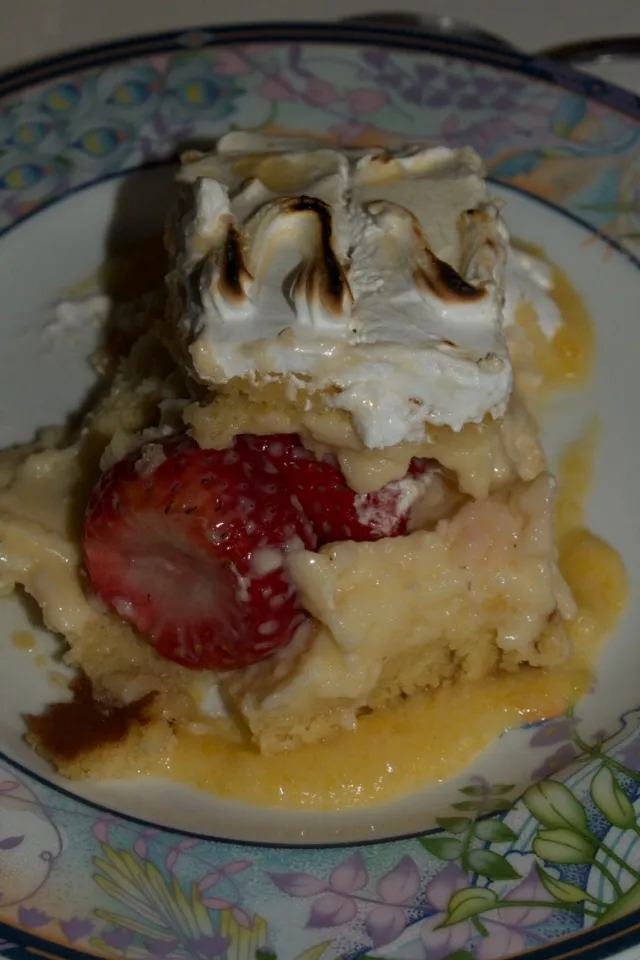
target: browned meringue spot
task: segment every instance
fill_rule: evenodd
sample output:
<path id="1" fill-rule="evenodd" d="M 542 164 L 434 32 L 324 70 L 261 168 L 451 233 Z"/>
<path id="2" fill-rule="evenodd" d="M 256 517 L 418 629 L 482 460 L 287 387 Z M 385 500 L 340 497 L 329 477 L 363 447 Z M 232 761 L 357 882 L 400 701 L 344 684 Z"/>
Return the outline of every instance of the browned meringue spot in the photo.
<path id="1" fill-rule="evenodd" d="M 446 302 L 467 301 L 478 301 L 486 296 L 486 289 L 477 287 L 469 283 L 450 265 L 438 258 L 429 248 L 425 246 L 423 252 L 426 256 L 426 262 L 416 268 L 413 273 L 413 278 L 418 288 L 424 292 L 431 292 Z"/>
<path id="2" fill-rule="evenodd" d="M 382 148 L 379 152 L 375 154 L 370 157 L 370 163 L 379 163 L 385 165 L 391 162 L 394 158 L 391 152 Z"/>
<path id="3" fill-rule="evenodd" d="M 446 302 L 465 301 L 478 301 L 486 296 L 486 289 L 476 287 L 464 279 L 454 267 L 437 257 L 430 248 L 424 235 L 421 224 L 415 215 L 408 211 L 411 217 L 415 241 L 422 263 L 417 266 L 413 273 L 413 278 L 419 290 L 431 292 Z"/>
<path id="4" fill-rule="evenodd" d="M 286 202 L 285 209 L 290 213 L 311 212 L 317 217 L 320 230 L 320 256 L 310 263 L 304 265 L 297 278 L 294 290 L 300 293 L 306 292 L 319 298 L 323 306 L 332 314 L 338 316 L 343 312 L 345 298 L 353 302 L 353 296 L 344 269 L 333 248 L 333 230 L 331 209 L 328 204 L 318 198 L 304 195 L 299 197 L 289 198 Z"/>
<path id="5" fill-rule="evenodd" d="M 229 302 L 240 302 L 246 299 L 245 284 L 253 279 L 245 263 L 243 238 L 234 223 L 229 221 L 225 238 L 220 254 L 219 263 L 220 271 L 218 285 L 221 295 Z"/>
<path id="6" fill-rule="evenodd" d="M 379 200 L 368 203 L 364 206 L 375 218 L 379 213 L 391 211 L 400 217 L 410 232 L 411 249 L 406 252 L 413 262 L 412 278 L 418 290 L 434 294 L 445 302 L 482 300 L 487 294 L 485 287 L 477 287 L 465 280 L 455 268 L 435 255 L 430 247 L 418 217 L 403 205 Z"/>
<path id="7" fill-rule="evenodd" d="M 338 396 L 344 392 L 342 387 L 336 384 L 329 384 L 322 391 L 323 395 L 331 397 Z"/>
<path id="8" fill-rule="evenodd" d="M 464 218 L 486 220 L 491 220 L 486 210 L 479 208 L 468 208 L 460 215 Z"/>

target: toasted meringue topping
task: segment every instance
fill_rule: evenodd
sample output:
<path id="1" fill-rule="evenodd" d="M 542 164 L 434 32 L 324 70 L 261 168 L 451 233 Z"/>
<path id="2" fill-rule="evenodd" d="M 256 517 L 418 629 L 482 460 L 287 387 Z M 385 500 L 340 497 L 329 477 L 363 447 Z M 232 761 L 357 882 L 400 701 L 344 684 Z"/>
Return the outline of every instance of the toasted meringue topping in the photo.
<path id="1" fill-rule="evenodd" d="M 487 415 L 502 416 L 513 381 L 501 324 L 507 235 L 497 205 L 488 198 L 479 160 L 473 151 L 415 147 L 395 154 L 286 147 L 248 135 L 233 134 L 223 139 L 214 155 L 189 154 L 179 174 L 184 194 L 173 228 L 175 263 L 169 282 L 179 294 L 180 313 L 176 318 L 189 345 L 196 375 L 214 384 L 236 377 L 261 378 L 303 377 L 309 390 L 327 390 L 327 404 L 349 411 L 365 445 L 375 449 L 423 437 L 426 423 L 447 424 L 456 430 Z"/>

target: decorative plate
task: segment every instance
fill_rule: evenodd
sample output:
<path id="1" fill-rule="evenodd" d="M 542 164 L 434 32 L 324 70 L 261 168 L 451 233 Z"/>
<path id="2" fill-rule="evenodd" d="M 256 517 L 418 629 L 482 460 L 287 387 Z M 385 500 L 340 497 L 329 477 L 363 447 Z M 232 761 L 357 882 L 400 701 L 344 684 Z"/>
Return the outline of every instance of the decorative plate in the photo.
<path id="1" fill-rule="evenodd" d="M 0 77 L 0 281 L 3 333 L 0 367 L 0 444 L 26 439 L 36 426 L 65 418 L 92 382 L 86 359 L 95 330 L 52 335 L 51 307 L 63 289 L 92 271 L 121 233 L 135 240 L 158 224 L 176 145 L 212 140 L 231 127 L 311 135 L 359 145 L 388 145 L 419 138 L 472 145 L 485 157 L 514 233 L 544 246 L 585 294 L 599 338 L 594 381 L 579 399 L 558 410 L 548 434 L 554 450 L 595 410 L 603 431 L 588 522 L 623 554 L 631 585 L 629 611 L 604 656 L 595 688 L 568 717 L 507 734 L 464 775 L 439 790 L 379 809 L 325 815 L 245 810 L 159 784 L 72 784 L 60 780 L 22 744 L 20 716 L 52 695 L 45 675 L 9 638 L 26 624 L 25 605 L 6 599 L 0 612 L 0 950 L 5 957 L 237 960 L 324 960 L 364 957 L 490 960 L 530 951 L 536 957 L 603 956 L 640 941 L 640 542 L 635 480 L 640 470 L 640 419 L 637 415 L 640 279 L 634 245 L 640 234 L 640 102 L 637 97 L 567 68 L 509 53 L 396 31 L 308 24 L 203 29 L 125 41 L 43 62 Z"/>

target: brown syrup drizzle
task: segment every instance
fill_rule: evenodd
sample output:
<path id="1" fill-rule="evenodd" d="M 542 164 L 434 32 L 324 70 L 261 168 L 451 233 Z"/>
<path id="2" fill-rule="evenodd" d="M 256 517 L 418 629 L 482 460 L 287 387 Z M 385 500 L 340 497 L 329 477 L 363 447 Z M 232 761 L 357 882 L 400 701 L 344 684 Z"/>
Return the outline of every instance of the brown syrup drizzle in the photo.
<path id="1" fill-rule="evenodd" d="M 56 760 L 70 762 L 103 746 L 115 744 L 124 740 L 133 725 L 143 726 L 150 722 L 148 709 L 156 695 L 154 691 L 127 705 L 110 707 L 95 700 L 90 680 L 83 674 L 73 680 L 70 686 L 73 696 L 72 701 L 54 703 L 48 706 L 41 715 L 26 715 L 29 733 L 42 753 Z"/>

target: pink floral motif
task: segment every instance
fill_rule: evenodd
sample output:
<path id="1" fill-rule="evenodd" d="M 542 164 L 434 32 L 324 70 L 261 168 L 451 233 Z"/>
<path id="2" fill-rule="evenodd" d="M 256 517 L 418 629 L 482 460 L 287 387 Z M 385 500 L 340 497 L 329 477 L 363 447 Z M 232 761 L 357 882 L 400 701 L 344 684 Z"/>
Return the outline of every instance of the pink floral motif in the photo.
<path id="1" fill-rule="evenodd" d="M 519 907 L 500 908 L 495 913 L 495 920 L 512 927 L 529 927 L 537 925 L 547 919 L 553 913 L 553 908 L 546 906 L 535 907 L 527 906 Z M 531 902 L 540 901 L 548 902 L 549 896 L 542 885 L 534 866 L 532 866 L 523 880 L 514 887 L 504 897 L 505 901 L 527 901 Z"/>
<path id="2" fill-rule="evenodd" d="M 92 922 L 86 919 L 75 917 L 68 921 L 60 921 L 59 925 L 61 930 L 68 942 L 72 944 L 90 935 L 94 931 L 94 926 Z"/>
<path id="3" fill-rule="evenodd" d="M 184 853 L 198 844 L 198 840 L 194 838 L 185 838 L 169 851 L 165 860 L 166 869 L 171 872 L 181 854 Z"/>
<path id="4" fill-rule="evenodd" d="M 405 856 L 390 870 L 379 879 L 376 888 L 377 898 L 359 893 L 369 884 L 369 874 L 361 854 L 356 852 L 332 870 L 327 884 L 310 873 L 270 874 L 271 880 L 284 892 L 295 897 L 316 897 L 310 909 L 307 927 L 322 928 L 345 925 L 365 911 L 364 927 L 375 949 L 395 941 L 405 929 L 407 922 L 407 908 L 411 906 L 420 891 L 421 884 L 420 875 L 416 864 L 410 856 Z"/>
<path id="5" fill-rule="evenodd" d="M 394 904 L 403 904 L 412 899 L 418 892 L 420 888 L 420 876 L 415 863 L 410 856 L 404 856 L 395 868 L 383 876 L 378 883 L 377 892 L 384 902 Z"/>
<path id="6" fill-rule="evenodd" d="M 346 924 L 357 915 L 357 905 L 351 897 L 333 892 L 327 892 L 318 898 L 312 905 L 307 926 L 317 928 L 331 927 Z"/>
<path id="7" fill-rule="evenodd" d="M 92 826 L 92 833 L 95 839 L 102 843 L 108 843 L 108 824 L 103 820 L 99 820 Z"/>
<path id="8" fill-rule="evenodd" d="M 228 909 L 233 906 L 230 901 L 224 898 L 213 897 L 209 897 L 202 900 L 202 904 L 209 909 L 214 910 L 223 910 Z"/>
<path id="9" fill-rule="evenodd" d="M 552 777 L 561 771 L 575 760 L 578 756 L 578 752 L 572 744 L 565 744 L 544 760 L 531 774 L 531 779 L 535 781 Z"/>
<path id="10" fill-rule="evenodd" d="M 387 94 L 381 90 L 364 88 L 350 91 L 347 95 L 351 110 L 356 114 L 374 112 L 383 107 L 387 104 L 389 99 Z"/>
<path id="11" fill-rule="evenodd" d="M 105 943 L 116 951 L 120 955 L 124 956 L 127 949 L 131 944 L 134 938 L 134 934 L 130 931 L 124 930 L 114 930 L 104 934 L 103 938 Z"/>
<path id="12" fill-rule="evenodd" d="M 244 871 L 252 866 L 252 862 L 247 860 L 241 860 L 237 861 L 231 861 L 224 865 L 221 872 L 225 876 L 232 876 Z"/>
<path id="13" fill-rule="evenodd" d="M 231 915 L 239 925 L 247 929 L 251 929 L 252 923 L 250 918 L 246 912 L 241 908 L 235 905 L 231 910 Z"/>
<path id="14" fill-rule="evenodd" d="M 426 891 L 428 902 L 437 912 L 422 922 L 420 929 L 420 936 L 428 951 L 429 957 L 438 960 L 464 947 L 472 935 L 473 931 L 470 921 L 465 921 L 450 927 L 440 927 L 445 919 L 449 901 L 456 892 L 466 886 L 468 878 L 458 865 L 453 863 L 446 866 L 429 884 Z"/>
<path id="15" fill-rule="evenodd" d="M 250 72 L 252 68 L 246 59 L 237 52 L 231 48 L 224 48 L 217 51 L 214 60 L 214 72 L 219 75 L 230 76 L 236 76 L 246 74 Z"/>
<path id="16" fill-rule="evenodd" d="M 273 883 L 283 892 L 295 897 L 301 897 L 303 898 L 313 896 L 327 889 L 326 883 L 308 873 L 299 872 L 297 873 L 282 873 L 284 874 L 272 873 L 269 876 Z"/>
<path id="17" fill-rule="evenodd" d="M 363 888 L 367 883 L 369 878 L 361 853 L 356 853 L 350 857 L 333 870 L 330 876 L 330 887 L 334 890 L 341 893 L 350 893 L 355 892 Z"/>
<path id="18" fill-rule="evenodd" d="M 444 914 L 435 914 L 423 921 L 420 928 L 420 936 L 426 948 L 429 960 L 441 960 L 453 953 L 464 948 L 473 934 L 473 930 L 470 921 L 465 921 L 450 927 L 440 928 L 444 918 Z"/>
<path id="19" fill-rule="evenodd" d="M 133 846 L 133 849 L 136 854 L 143 859 L 147 856 L 148 848 L 147 842 L 144 837 L 141 836 L 136 839 Z"/>
<path id="20" fill-rule="evenodd" d="M 523 935 L 511 927 L 507 926 L 500 926 L 494 923 L 489 923 L 490 935 L 480 940 L 475 949 L 476 960 L 497 960 L 524 952 L 525 942 Z"/>
<path id="21" fill-rule="evenodd" d="M 52 919 L 48 914 L 38 909 L 19 906 L 17 913 L 18 920 L 21 926 L 34 929 L 47 925 Z"/>
<path id="22" fill-rule="evenodd" d="M 632 770 L 636 771 L 640 771 L 640 739 L 637 739 L 630 742 L 621 752 L 618 758 L 620 762 Z"/>
<path id="23" fill-rule="evenodd" d="M 562 743 L 569 741 L 579 722 L 577 718 L 565 716 L 552 720 L 546 721 L 537 726 L 530 740 L 530 746 L 537 747 L 545 747 Z"/>
<path id="24" fill-rule="evenodd" d="M 140 960 L 141 950 L 147 951 L 142 956 L 159 956 L 174 960 L 187 956 L 202 958 L 225 957 L 228 944 L 247 937 L 259 947 L 266 946 L 266 934 L 263 919 L 255 915 L 251 917 L 241 904 L 242 894 L 235 879 L 236 875 L 253 866 L 251 861 L 234 859 L 217 867 L 209 861 L 209 872 L 199 881 L 192 876 L 191 880 L 183 879 L 174 869 L 180 856 L 201 843 L 199 839 L 186 837 L 170 848 L 169 854 L 175 854 L 170 871 L 167 866 L 167 855 L 161 867 L 151 859 L 163 849 L 162 835 L 154 844 L 145 844 L 145 858 L 136 849 L 143 837 L 155 834 L 156 830 L 143 830 L 136 833 L 132 849 L 102 845 L 101 855 L 94 858 L 95 882 L 127 909 L 127 913 L 97 911 L 97 916 L 137 936 L 143 945 L 137 944 L 129 960 Z M 73 919 L 64 929 L 67 938 L 85 936 L 80 920 Z M 207 896 L 209 889 L 220 882 L 225 884 L 220 896 Z M 185 859 L 191 857 L 197 865 L 208 862 L 196 853 L 189 853 Z M 217 931 L 217 924 L 224 924 L 226 928 L 222 937 Z M 212 911 L 221 914 L 219 921 L 212 917 Z"/>
<path id="25" fill-rule="evenodd" d="M 365 928 L 372 941 L 374 949 L 391 943 L 405 930 L 406 920 L 404 910 L 397 906 L 381 904 L 375 906 L 368 915 L 365 922 Z"/>
<path id="26" fill-rule="evenodd" d="M 314 77 L 309 80 L 304 90 L 304 98 L 311 104 L 315 106 L 327 106 L 337 102 L 341 99 L 340 95 L 329 82 L 320 78 Z"/>
<path id="27" fill-rule="evenodd" d="M 297 93 L 287 79 L 277 75 L 267 75 L 257 89 L 258 95 L 266 99 L 277 101 L 292 101 L 297 99 Z"/>
<path id="28" fill-rule="evenodd" d="M 223 879 L 223 875 L 221 870 L 217 869 L 206 874 L 198 883 L 198 888 L 201 893 L 207 893 Z"/>

